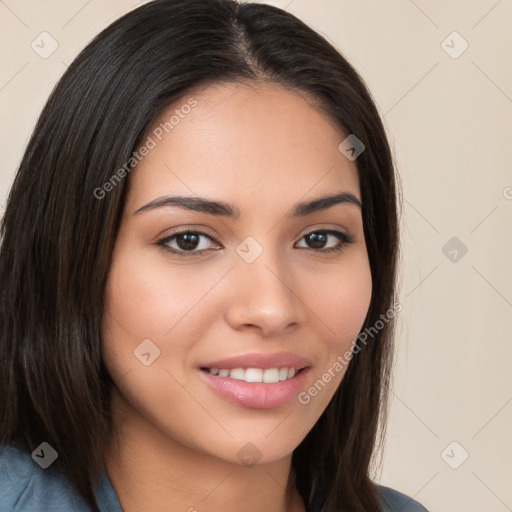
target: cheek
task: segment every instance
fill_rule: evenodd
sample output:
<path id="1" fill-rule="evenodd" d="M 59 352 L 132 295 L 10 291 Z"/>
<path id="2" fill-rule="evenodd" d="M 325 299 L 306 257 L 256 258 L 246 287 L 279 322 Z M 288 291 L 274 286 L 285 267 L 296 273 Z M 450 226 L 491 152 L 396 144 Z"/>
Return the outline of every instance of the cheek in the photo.
<path id="1" fill-rule="evenodd" d="M 214 308 L 205 306 L 208 302 L 208 292 L 219 279 L 218 273 L 199 266 L 192 272 L 187 264 L 182 267 L 167 265 L 164 257 L 155 262 L 154 252 L 129 250 L 120 243 L 118 253 L 114 254 L 105 292 L 105 311 L 103 319 L 103 355 L 107 369 L 116 383 L 131 371 L 131 379 L 142 370 L 166 369 L 180 375 L 196 343 L 207 336 L 208 329 L 217 316 Z M 157 356 L 147 369 L 136 356 L 147 353 L 149 346 L 150 362 Z M 161 383 L 154 382 L 155 388 L 162 388 Z M 155 373 L 146 371 L 146 377 Z M 150 386 L 149 380 L 145 385 Z"/>
<path id="2" fill-rule="evenodd" d="M 102 352 L 106 367 L 118 390 L 116 407 L 124 410 L 125 416 L 137 422 L 139 417 L 167 432 L 186 445 L 187 439 L 183 432 L 192 432 L 205 421 L 200 409 L 187 393 L 189 376 L 183 371 L 183 364 L 196 341 L 204 336 L 203 327 L 207 320 L 204 314 L 204 308 L 194 307 L 212 285 L 212 276 L 204 282 L 202 273 L 183 272 L 176 268 L 172 270 L 165 264 L 156 265 L 144 255 L 137 255 L 135 251 L 124 250 L 119 257 L 114 256 L 105 292 L 105 311 L 102 328 Z M 173 411 L 177 416 L 170 416 L 168 411 Z M 201 315 L 201 321 L 197 322 L 197 315 Z"/>
<path id="3" fill-rule="evenodd" d="M 323 325 L 322 332 L 326 333 L 323 339 L 322 350 L 318 350 L 319 363 L 307 386 L 297 397 L 308 418 L 307 424 L 311 426 L 316 422 L 329 403 L 342 381 L 352 357 L 353 346 L 362 327 L 371 302 L 372 288 L 371 272 L 366 253 L 359 253 L 353 260 L 344 262 L 343 267 L 315 279 L 317 293 L 310 295 L 311 309 L 319 313 Z"/>
<path id="4" fill-rule="evenodd" d="M 123 258 L 113 261 L 106 291 L 106 309 L 125 330 L 131 333 L 134 338 L 158 338 L 171 337 L 170 333 L 176 326 L 183 327 L 183 322 L 189 322 L 191 316 L 197 321 L 197 311 L 193 308 L 213 284 L 213 277 L 198 269 L 192 273 L 184 268 L 172 268 L 164 264 L 157 264 L 145 255 L 128 255 L 124 254 Z"/>
<path id="5" fill-rule="evenodd" d="M 351 261 L 347 261 L 343 268 L 324 275 L 315 277 L 315 285 L 317 293 L 313 294 L 311 299 L 314 304 L 311 309 L 320 312 L 319 316 L 323 321 L 327 329 L 325 330 L 329 335 L 326 340 L 332 349 L 345 351 L 357 337 L 363 325 L 371 301 L 372 289 L 372 279 L 368 260 L 365 253 L 364 257 L 360 255 L 356 257 Z"/>

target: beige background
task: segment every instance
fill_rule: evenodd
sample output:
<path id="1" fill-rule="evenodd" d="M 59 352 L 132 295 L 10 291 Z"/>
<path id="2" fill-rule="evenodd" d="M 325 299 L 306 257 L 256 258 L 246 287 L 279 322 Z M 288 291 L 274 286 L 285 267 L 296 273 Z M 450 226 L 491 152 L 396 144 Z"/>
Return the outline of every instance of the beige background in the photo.
<path id="1" fill-rule="evenodd" d="M 511 242 L 512 194 L 512 30 L 512 0 L 448 1 L 405 0 L 367 1 L 345 0 L 277 0 L 270 2 L 293 13 L 329 38 L 360 71 L 374 94 L 390 134 L 402 180 L 404 193 L 402 286 L 397 357 L 392 408 L 382 471 L 374 477 L 379 481 L 417 498 L 432 512 L 511 511 L 512 507 L 512 390 L 511 364 L 512 302 Z M 1 48 L 0 107 L 1 111 L 0 192 L 1 210 L 34 123 L 51 90 L 70 62 L 89 40 L 112 21 L 139 4 L 125 0 L 72 0 L 66 1 L 0 0 Z M 30 47 L 44 30 L 52 35 L 59 48 L 45 60 Z"/>

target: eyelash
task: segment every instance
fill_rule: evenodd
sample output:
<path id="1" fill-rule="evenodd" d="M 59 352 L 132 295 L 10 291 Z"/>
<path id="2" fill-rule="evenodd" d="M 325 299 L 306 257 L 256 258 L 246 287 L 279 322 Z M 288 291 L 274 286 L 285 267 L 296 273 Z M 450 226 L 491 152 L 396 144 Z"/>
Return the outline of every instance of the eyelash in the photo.
<path id="1" fill-rule="evenodd" d="M 184 234 L 192 234 L 204 236 L 217 244 L 218 242 L 206 233 L 198 230 L 192 230 L 186 229 L 181 231 L 176 232 L 157 241 L 155 244 L 156 245 L 167 253 L 175 254 L 180 257 L 190 257 L 195 256 L 207 250 L 196 250 L 188 251 L 172 249 L 166 245 L 168 243 L 178 236 Z M 304 249 L 313 251 L 319 253 L 325 253 L 340 252 L 347 246 L 354 242 L 353 236 L 344 232 L 332 229 L 325 229 L 321 230 L 315 230 L 305 234 L 300 240 L 312 234 L 322 233 L 335 236 L 341 243 L 336 247 L 325 249 L 303 248 Z"/>

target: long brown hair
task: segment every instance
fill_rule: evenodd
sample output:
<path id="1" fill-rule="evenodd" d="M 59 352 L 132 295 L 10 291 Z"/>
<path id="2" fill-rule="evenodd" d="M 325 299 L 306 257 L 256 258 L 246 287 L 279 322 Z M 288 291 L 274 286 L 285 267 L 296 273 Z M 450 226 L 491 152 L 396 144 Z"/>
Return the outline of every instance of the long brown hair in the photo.
<path id="1" fill-rule="evenodd" d="M 397 183 L 391 153 L 381 119 L 363 80 L 342 55 L 321 36 L 287 11 L 262 4 L 240 4 L 233 0 L 155 0 L 127 14 L 106 28 L 79 54 L 54 89 L 36 125 L 15 178 L 0 229 L 0 418 L 0 442 L 9 443 L 20 435 L 31 450 L 45 440 L 59 452 L 54 467 L 65 475 L 94 511 L 98 511 L 94 489 L 103 465 L 103 454 L 111 435 L 110 394 L 113 383 L 101 360 L 101 324 L 104 289 L 129 179 L 123 179 L 102 198 L 97 191 L 127 162 L 162 109 L 196 86 L 224 82 L 267 80 L 312 95 L 345 134 L 355 134 L 366 148 L 356 161 L 360 182 L 364 231 L 373 283 L 373 294 L 363 330 L 374 326 L 395 302 L 398 249 Z M 293 453 L 292 469 L 307 510 L 327 512 L 381 510 L 381 502 L 370 474 L 377 441 L 383 442 L 386 422 L 394 324 L 391 318 L 351 361 L 341 384 L 317 423 Z"/>

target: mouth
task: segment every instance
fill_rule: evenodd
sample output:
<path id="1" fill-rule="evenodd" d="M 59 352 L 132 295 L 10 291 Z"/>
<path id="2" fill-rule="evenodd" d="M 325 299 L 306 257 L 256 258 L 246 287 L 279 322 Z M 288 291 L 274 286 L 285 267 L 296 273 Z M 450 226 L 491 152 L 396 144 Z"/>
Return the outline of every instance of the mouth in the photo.
<path id="1" fill-rule="evenodd" d="M 201 367 L 199 371 L 199 376 L 217 396 L 231 404 L 246 408 L 259 409 L 274 409 L 288 404 L 305 386 L 306 380 L 311 368 L 307 367 L 297 368 L 293 367 L 257 368 L 245 368 L 241 367 L 229 369 Z"/>

